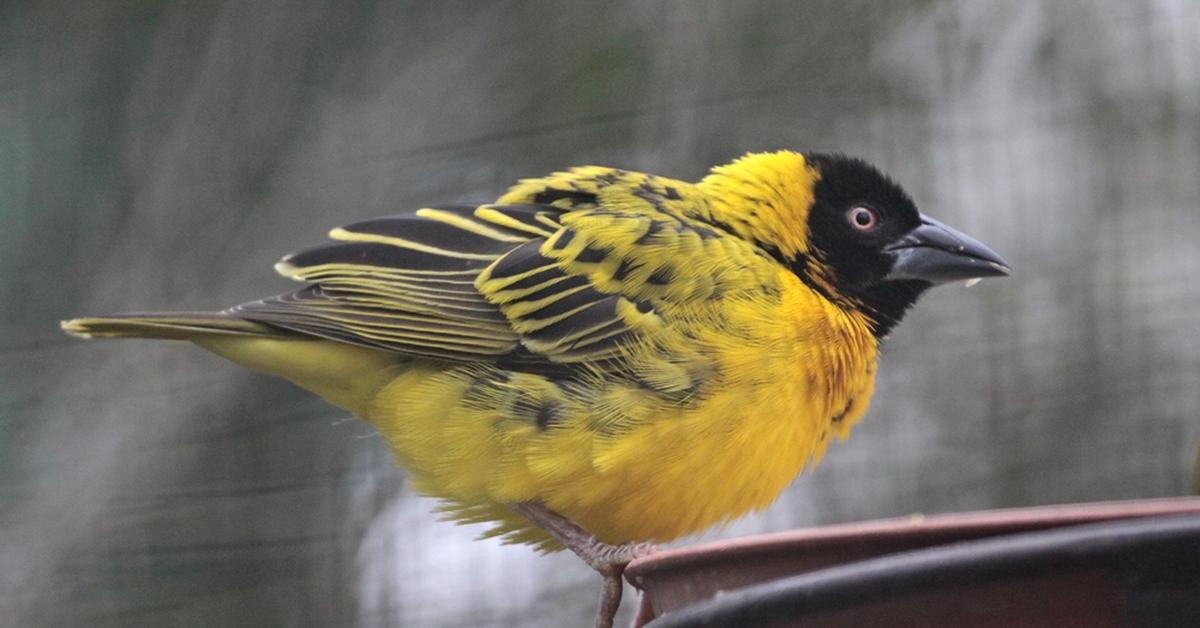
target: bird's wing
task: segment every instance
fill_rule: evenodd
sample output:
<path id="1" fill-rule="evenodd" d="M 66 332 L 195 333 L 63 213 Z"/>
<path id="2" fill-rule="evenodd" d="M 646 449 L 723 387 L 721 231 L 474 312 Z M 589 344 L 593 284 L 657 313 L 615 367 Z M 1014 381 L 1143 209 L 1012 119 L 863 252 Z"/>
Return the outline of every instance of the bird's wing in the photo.
<path id="1" fill-rule="evenodd" d="M 499 306 L 529 349 L 567 361 L 583 349 L 582 360 L 602 347 L 612 347 L 636 334 L 665 334 L 665 327 L 719 308 L 715 302 L 725 299 L 757 298 L 777 285 L 779 267 L 768 254 L 710 221 L 708 202 L 693 184 L 633 171 L 587 166 L 520 182 L 497 202 L 546 204 L 564 211 L 557 219 L 562 227 L 549 237 L 522 244 L 483 272 L 476 284 L 489 300 Z M 563 318 L 565 311 L 576 313 Z"/>
<path id="2" fill-rule="evenodd" d="M 519 337 L 496 306 L 476 290 L 474 283 L 479 273 L 514 248 L 534 238 L 546 237 L 562 227 L 556 222 L 557 208 L 521 205 L 457 206 L 428 207 L 409 213 L 369 220 L 334 229 L 330 234 L 333 242 L 286 256 L 276 267 L 282 275 L 311 283 L 306 288 L 280 296 L 242 304 L 228 311 L 232 315 L 334 340 L 401 353 L 458 361 L 494 360 L 519 349 Z"/>
<path id="3" fill-rule="evenodd" d="M 674 318 L 741 287 L 760 286 L 771 280 L 770 261 L 741 240 L 672 211 L 667 211 L 642 188 L 603 182 L 597 188 L 570 178 L 553 182 L 575 193 L 523 183 L 494 205 L 441 207 L 353 224 L 330 232 L 335 242 L 288 256 L 278 265 L 282 274 L 312 283 L 300 291 L 235 307 L 231 314 L 317 336 L 407 354 L 458 361 L 495 361 L 516 369 L 545 370 L 586 362 L 591 368 L 629 370 L 626 346 L 665 332 Z"/>
<path id="4" fill-rule="evenodd" d="M 670 248 L 673 255 L 697 254 L 700 236 L 677 221 L 629 213 L 587 209 L 562 215 L 563 227 L 548 237 L 535 239 L 517 247 L 484 270 L 476 281 L 477 290 L 500 309 L 526 350 L 561 363 L 620 359 L 622 346 L 633 340 L 635 335 L 654 332 L 663 326 L 662 309 L 663 301 L 705 297 L 713 287 L 678 280 L 671 272 L 671 258 L 663 253 Z"/>

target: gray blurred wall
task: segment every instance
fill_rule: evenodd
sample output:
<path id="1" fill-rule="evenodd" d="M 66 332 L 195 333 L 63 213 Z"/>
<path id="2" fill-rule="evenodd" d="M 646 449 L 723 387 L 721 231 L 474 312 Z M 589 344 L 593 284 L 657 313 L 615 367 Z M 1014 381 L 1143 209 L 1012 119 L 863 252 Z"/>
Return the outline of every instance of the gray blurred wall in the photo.
<path id="1" fill-rule="evenodd" d="M 182 345 L 138 341 L 81 343 L 59 335 L 55 323 L 74 314 L 144 309 L 213 309 L 291 288 L 270 269 L 282 253 L 319 241 L 336 224 L 437 202 L 489 200 L 518 178 L 574 164 L 599 163 L 693 178 L 749 149 L 836 149 L 868 158 L 903 181 L 925 211 L 982 238 L 1015 263 L 1012 279 L 938 290 L 923 301 L 886 345 L 874 408 L 852 438 L 791 487 L 773 508 L 723 531 L 726 536 L 912 513 L 1185 494 L 1200 424 L 1200 4 L 1191 0 L 812 2 L 417 3 L 413 2 L 146 2 L 0 2 L 0 624 L 18 626 L 255 625 L 368 626 L 581 625 L 593 612 L 596 578 L 570 556 L 538 557 L 526 548 L 470 541 L 480 530 L 437 523 L 432 502 L 412 495 L 371 430 L 293 388 Z"/>

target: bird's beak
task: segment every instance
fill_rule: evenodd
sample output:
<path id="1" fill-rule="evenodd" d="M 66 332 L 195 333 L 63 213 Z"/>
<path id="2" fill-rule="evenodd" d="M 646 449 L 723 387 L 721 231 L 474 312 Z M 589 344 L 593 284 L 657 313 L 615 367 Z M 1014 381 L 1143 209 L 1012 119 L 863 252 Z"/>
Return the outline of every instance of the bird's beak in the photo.
<path id="1" fill-rule="evenodd" d="M 918 227 L 883 249 L 894 258 L 894 264 L 885 279 L 913 279 L 939 283 L 957 280 L 1009 275 L 1012 269 L 1005 260 L 984 244 L 936 220 L 923 215 Z"/>

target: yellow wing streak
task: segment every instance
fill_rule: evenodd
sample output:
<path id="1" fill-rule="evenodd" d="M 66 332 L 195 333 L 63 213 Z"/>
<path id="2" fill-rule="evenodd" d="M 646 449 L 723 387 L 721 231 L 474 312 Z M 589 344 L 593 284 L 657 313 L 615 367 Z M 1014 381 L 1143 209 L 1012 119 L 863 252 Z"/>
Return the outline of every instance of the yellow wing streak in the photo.
<path id="1" fill-rule="evenodd" d="M 525 241 L 526 237 L 517 235 L 507 234 L 499 230 L 483 225 L 473 220 L 465 218 L 457 214 L 443 210 L 430 208 L 416 210 L 415 214 L 419 217 L 442 222 L 467 232 L 479 235 L 503 242 L 519 243 Z M 508 219 L 508 223 L 503 225 L 522 232 L 523 223 L 515 220 Z M 504 217 L 503 213 L 492 210 L 489 215 Z M 474 212 L 478 216 L 483 211 L 482 207 Z"/>
<path id="2" fill-rule="evenodd" d="M 538 218 L 539 223 L 548 226 L 549 230 L 541 229 L 514 219 L 500 211 L 487 206 L 483 206 L 476 210 L 475 215 L 482 219 L 507 228 L 537 237 L 545 237 L 550 235 L 560 226 L 548 217 L 545 222 Z"/>
<path id="3" fill-rule="evenodd" d="M 477 254 L 450 250 L 426 245 L 407 239 L 368 233 L 363 233 L 348 231 L 343 228 L 334 228 L 329 234 L 332 239 L 343 241 L 372 242 L 410 249 L 432 254 L 471 260 L 495 260 L 499 255 Z"/>

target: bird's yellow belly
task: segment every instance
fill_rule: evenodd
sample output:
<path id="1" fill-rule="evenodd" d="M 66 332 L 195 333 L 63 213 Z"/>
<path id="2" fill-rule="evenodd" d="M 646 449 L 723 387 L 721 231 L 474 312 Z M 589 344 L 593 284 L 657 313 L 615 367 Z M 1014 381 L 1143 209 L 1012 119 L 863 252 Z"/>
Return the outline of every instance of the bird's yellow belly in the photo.
<path id="1" fill-rule="evenodd" d="M 832 436 L 845 436 L 851 424 L 865 413 L 871 390 L 872 357 L 814 372 L 802 362 L 770 359 L 756 369 L 754 381 L 712 390 L 695 404 L 675 405 L 656 403 L 647 395 L 644 407 L 625 408 L 628 415 L 644 419 L 631 425 L 608 425 L 597 419 L 595 407 L 564 405 L 553 423 L 538 425 L 539 405 L 528 400 L 529 392 L 546 383 L 540 376 L 503 374 L 504 381 L 487 381 L 492 375 L 468 368 L 443 369 L 429 364 L 404 369 L 376 398 L 370 418 L 384 433 L 420 492 L 446 499 L 452 516 L 468 521 L 495 522 L 496 531 L 520 541 L 546 544 L 546 535 L 509 511 L 505 504 L 536 499 L 580 524 L 607 543 L 635 540 L 668 541 L 768 506 L 809 461 L 820 457 Z M 845 385 L 831 386 L 827 378 L 835 376 Z M 587 398 L 603 398 L 607 391 L 597 390 Z M 854 375 L 834 371 L 852 367 Z M 499 391 L 481 395 L 479 388 Z"/>
<path id="2" fill-rule="evenodd" d="M 668 541 L 767 507 L 813 458 L 822 454 L 830 436 L 829 415 L 817 416 L 821 410 L 803 394 L 804 385 L 782 383 L 769 391 L 731 391 L 711 397 L 699 406 L 641 427 L 618 439 L 596 439 L 591 453 L 596 464 L 589 478 L 555 487 L 544 499 L 551 507 L 567 515 L 607 542 L 635 540 Z"/>

